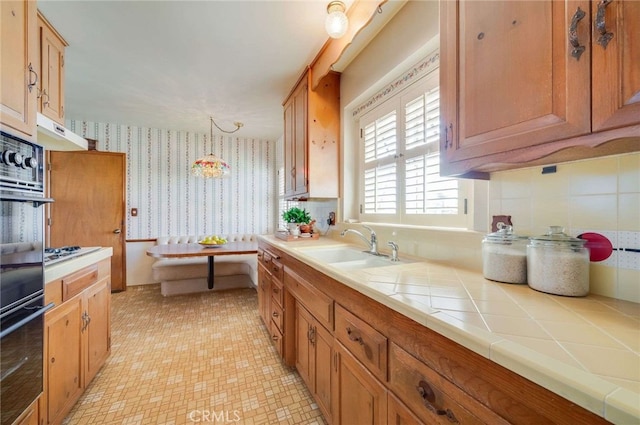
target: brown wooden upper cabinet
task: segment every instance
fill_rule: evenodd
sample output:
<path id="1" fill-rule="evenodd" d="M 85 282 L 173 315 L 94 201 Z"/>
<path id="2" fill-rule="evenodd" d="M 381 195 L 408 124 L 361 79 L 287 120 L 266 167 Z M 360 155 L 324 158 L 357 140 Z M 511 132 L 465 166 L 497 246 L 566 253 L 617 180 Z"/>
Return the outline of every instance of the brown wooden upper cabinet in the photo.
<path id="1" fill-rule="evenodd" d="M 0 72 L 0 126 L 3 130 L 31 141 L 36 141 L 36 115 L 37 87 L 39 76 L 37 58 L 36 15 L 36 1 L 0 1 L 0 55 L 1 59 Z"/>
<path id="2" fill-rule="evenodd" d="M 567 1 L 561 0 L 530 1 L 441 1 L 441 171 L 446 175 L 486 178 L 491 171 L 640 150 L 640 8 L 640 2 L 629 0 Z"/>
<path id="3" fill-rule="evenodd" d="M 340 98 L 340 74 L 331 72 L 321 80 L 314 90 L 311 84 L 311 70 L 307 69 L 283 104 L 284 108 L 284 169 L 285 199 L 334 198 L 339 196 L 339 164 Z"/>
<path id="4" fill-rule="evenodd" d="M 38 10 L 38 22 L 40 53 L 40 74 L 38 111 L 53 120 L 64 126 L 64 61 L 65 47 L 69 45 Z"/>

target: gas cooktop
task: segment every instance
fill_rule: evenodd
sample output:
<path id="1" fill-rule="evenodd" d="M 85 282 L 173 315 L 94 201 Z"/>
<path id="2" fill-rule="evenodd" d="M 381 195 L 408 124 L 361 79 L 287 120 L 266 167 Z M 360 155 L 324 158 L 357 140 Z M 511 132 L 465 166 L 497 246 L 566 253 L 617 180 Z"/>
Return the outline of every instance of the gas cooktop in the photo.
<path id="1" fill-rule="evenodd" d="M 91 247 L 69 246 L 63 246 L 65 247 L 53 248 L 45 248 L 44 253 L 44 265 L 46 266 L 54 264 L 63 261 L 67 260 L 99 250 L 102 247 Z"/>

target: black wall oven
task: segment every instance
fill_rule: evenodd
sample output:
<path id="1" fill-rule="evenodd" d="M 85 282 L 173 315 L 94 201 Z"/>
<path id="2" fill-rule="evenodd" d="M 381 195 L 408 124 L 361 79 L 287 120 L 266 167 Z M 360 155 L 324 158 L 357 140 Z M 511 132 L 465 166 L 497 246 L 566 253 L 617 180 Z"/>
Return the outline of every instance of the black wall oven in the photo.
<path id="1" fill-rule="evenodd" d="M 0 132 L 0 398 L 1 402 L 0 425 L 9 425 L 39 396 L 43 388 L 43 347 L 44 313 L 54 305 L 44 305 L 44 219 L 43 204 L 53 201 L 44 197 L 44 149 L 40 146 Z"/>

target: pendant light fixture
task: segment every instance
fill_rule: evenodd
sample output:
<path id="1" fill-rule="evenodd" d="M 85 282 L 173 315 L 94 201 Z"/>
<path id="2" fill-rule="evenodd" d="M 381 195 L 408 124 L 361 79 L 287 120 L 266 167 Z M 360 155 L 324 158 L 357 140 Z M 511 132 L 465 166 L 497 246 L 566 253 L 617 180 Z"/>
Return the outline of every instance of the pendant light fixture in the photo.
<path id="1" fill-rule="evenodd" d="M 191 173 L 195 176 L 207 178 L 221 178 L 229 175 L 230 171 L 230 166 L 222 159 L 211 153 L 196 160 L 191 167 Z M 210 117 L 210 140 L 213 141 L 213 128 L 214 124 L 221 132 L 232 134 L 239 130 L 243 125 L 241 122 L 235 122 L 236 129 L 230 131 L 224 130 L 216 124 L 212 117 Z"/>
<path id="2" fill-rule="evenodd" d="M 328 14 L 325 21 L 325 29 L 330 37 L 336 39 L 341 38 L 347 31 L 349 23 L 348 18 L 345 13 L 346 9 L 344 2 L 338 0 L 336 1 L 332 1 L 328 4 L 327 9 Z"/>

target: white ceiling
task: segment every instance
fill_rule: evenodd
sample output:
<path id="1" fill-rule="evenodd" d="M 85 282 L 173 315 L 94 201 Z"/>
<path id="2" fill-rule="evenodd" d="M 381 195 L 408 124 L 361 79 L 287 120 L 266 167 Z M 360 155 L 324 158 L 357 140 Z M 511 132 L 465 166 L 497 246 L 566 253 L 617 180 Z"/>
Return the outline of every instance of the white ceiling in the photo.
<path id="1" fill-rule="evenodd" d="M 304 69 L 316 56 L 328 38 L 324 30 L 327 1 L 304 0 L 284 1 L 263 0 L 253 1 L 154 1 L 38 0 L 38 8 L 68 42 L 65 59 L 66 117 L 71 119 L 134 125 L 142 127 L 209 132 L 209 116 L 213 116 L 218 124 L 225 129 L 232 129 L 236 120 L 245 124 L 236 136 L 275 140 L 282 135 L 282 103 Z"/>

